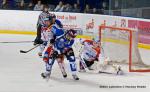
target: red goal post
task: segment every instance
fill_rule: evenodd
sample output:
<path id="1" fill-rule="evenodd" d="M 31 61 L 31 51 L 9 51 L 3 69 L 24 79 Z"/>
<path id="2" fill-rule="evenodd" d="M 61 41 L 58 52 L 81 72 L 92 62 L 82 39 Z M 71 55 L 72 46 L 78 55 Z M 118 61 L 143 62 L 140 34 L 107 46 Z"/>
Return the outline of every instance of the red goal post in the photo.
<path id="1" fill-rule="evenodd" d="M 142 69 L 139 68 L 133 69 L 133 66 L 135 66 L 134 64 L 134 60 L 132 59 L 134 59 L 135 57 L 136 59 L 139 64 L 140 61 L 140 65 L 143 66 L 145 65 L 141 62 L 143 61 L 138 60 L 137 58 L 141 58 L 139 57 L 141 56 L 137 55 L 136 54 L 134 58 L 133 57 L 138 51 L 137 52 L 138 48 L 138 41 L 136 42 L 132 42 L 136 40 L 132 40 L 137 38 L 134 37 L 134 32 L 136 31 L 126 28 L 122 28 L 110 26 L 101 25 L 100 27 L 99 25 L 99 38 L 101 42 L 100 41 L 100 45 L 105 44 L 105 46 L 101 46 L 105 48 L 104 50 L 108 50 L 106 49 L 112 48 L 112 49 L 111 51 L 113 50 L 113 46 L 111 47 L 111 45 L 118 46 L 119 46 L 119 47 L 114 47 L 114 50 L 115 53 L 115 48 L 119 48 L 117 50 L 118 52 L 120 46 L 120 48 L 121 50 L 125 50 L 121 52 L 126 53 L 124 57 L 128 57 L 126 59 L 127 65 L 128 63 L 128 68 L 129 72 L 150 72 L 150 68 L 146 68 Z M 105 51 L 103 52 L 106 53 L 104 52 L 108 53 L 108 54 L 113 56 L 111 57 L 114 58 L 117 60 L 119 58 L 120 60 L 120 57 L 116 56 L 115 56 L 112 54 L 109 53 L 114 53 L 113 52 Z M 121 45 L 115 45 L 118 44 L 118 43 L 121 44 L 123 40 L 124 40 L 128 41 L 126 45 L 127 46 L 122 46 L 124 45 L 126 44 Z M 124 38 L 119 38 L 122 36 L 119 35 L 126 35 L 125 36 Z M 114 36 L 115 40 L 110 40 L 107 38 L 113 39 Z M 116 30 L 116 34 L 120 34 L 118 35 L 114 35 Z M 121 40 L 117 43 L 117 41 L 116 40 Z M 118 39 L 116 36 L 119 36 Z M 118 55 L 120 54 L 122 53 L 118 53 Z M 126 49 L 121 49 L 124 48 Z"/>

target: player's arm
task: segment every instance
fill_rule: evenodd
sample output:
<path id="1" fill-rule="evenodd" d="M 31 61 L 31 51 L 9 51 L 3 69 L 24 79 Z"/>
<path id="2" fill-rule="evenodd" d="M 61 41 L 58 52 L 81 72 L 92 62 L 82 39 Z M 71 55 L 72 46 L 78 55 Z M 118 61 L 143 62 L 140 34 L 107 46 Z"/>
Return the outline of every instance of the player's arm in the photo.
<path id="1" fill-rule="evenodd" d="M 53 26 L 52 29 L 52 33 L 56 35 L 57 36 L 63 35 L 64 33 L 63 29 L 59 28 L 58 28 L 55 26 Z"/>
<path id="2" fill-rule="evenodd" d="M 72 47 L 73 43 L 74 45 L 74 40 L 71 40 L 69 44 L 66 45 L 66 47 Z"/>

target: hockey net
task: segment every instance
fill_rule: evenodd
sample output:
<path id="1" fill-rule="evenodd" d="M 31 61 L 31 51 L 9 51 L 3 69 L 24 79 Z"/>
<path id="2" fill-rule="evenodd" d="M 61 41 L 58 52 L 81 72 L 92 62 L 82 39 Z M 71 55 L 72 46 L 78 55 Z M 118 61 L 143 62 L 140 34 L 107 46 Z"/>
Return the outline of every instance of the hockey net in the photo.
<path id="1" fill-rule="evenodd" d="M 109 62 L 113 64 L 115 63 L 118 64 L 122 65 L 126 65 L 129 72 L 150 72 L 150 66 L 145 64 L 144 63 L 141 58 L 141 57 L 138 46 L 138 36 L 137 32 L 126 28 L 121 28 L 106 26 L 100 26 L 99 29 L 99 37 L 101 42 L 100 44 L 101 46 L 105 57 L 109 57 Z"/>

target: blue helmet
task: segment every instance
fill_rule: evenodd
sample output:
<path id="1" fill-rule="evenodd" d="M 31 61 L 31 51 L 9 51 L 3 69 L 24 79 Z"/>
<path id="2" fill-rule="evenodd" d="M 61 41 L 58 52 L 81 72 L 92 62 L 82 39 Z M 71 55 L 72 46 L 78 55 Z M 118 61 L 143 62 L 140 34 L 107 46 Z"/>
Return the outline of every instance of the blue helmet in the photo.
<path id="1" fill-rule="evenodd" d="M 60 20 L 56 19 L 55 22 L 60 28 L 63 28 L 63 26 Z"/>

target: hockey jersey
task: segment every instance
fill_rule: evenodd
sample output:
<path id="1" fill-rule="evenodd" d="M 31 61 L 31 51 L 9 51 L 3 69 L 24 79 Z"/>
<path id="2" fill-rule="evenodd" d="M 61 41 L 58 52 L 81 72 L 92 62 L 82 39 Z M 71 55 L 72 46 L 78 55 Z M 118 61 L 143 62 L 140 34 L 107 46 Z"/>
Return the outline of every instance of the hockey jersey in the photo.
<path id="1" fill-rule="evenodd" d="M 81 56 L 82 58 L 88 61 L 92 61 L 98 58 L 100 53 L 100 47 L 94 47 L 93 45 L 93 41 L 91 40 L 85 40 L 81 41 L 81 44 L 84 45 L 83 48 L 83 52 L 82 50 Z"/>
<path id="2" fill-rule="evenodd" d="M 60 53 L 64 53 L 65 51 L 66 50 L 72 47 L 72 46 L 74 42 L 74 40 L 72 39 L 70 40 L 66 39 L 66 38 L 63 34 L 63 36 L 59 38 L 56 40 L 54 45 L 55 49 L 56 50 Z"/>
<path id="3" fill-rule="evenodd" d="M 48 42 L 50 38 L 51 30 L 52 26 L 46 27 L 47 26 L 42 26 L 41 29 L 41 39 L 44 41 Z"/>

